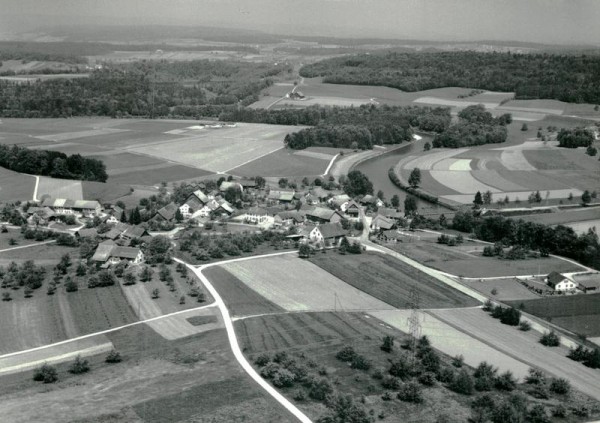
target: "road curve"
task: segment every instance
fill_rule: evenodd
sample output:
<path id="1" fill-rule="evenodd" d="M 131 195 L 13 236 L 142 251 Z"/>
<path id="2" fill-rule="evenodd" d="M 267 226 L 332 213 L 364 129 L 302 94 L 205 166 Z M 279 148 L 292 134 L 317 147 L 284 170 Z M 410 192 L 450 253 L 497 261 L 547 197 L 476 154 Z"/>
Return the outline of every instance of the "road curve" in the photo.
<path id="1" fill-rule="evenodd" d="M 189 269 L 193 271 L 206 287 L 213 297 L 222 315 L 231 348 L 235 358 L 249 376 L 302 423 L 313 423 L 308 416 L 307 416 L 259 375 L 252 366 L 245 358 L 239 346 L 230 314 L 223 300 L 218 292 L 202 272 L 203 269 L 216 265 L 224 264 L 220 262 L 199 267 L 192 266 L 176 258 L 175 261 L 185 264 Z"/>

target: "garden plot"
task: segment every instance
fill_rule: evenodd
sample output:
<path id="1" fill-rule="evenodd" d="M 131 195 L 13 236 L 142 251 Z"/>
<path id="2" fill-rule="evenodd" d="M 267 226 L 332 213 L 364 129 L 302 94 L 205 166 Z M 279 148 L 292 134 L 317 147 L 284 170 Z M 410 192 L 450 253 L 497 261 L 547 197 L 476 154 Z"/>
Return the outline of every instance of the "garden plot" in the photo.
<path id="1" fill-rule="evenodd" d="M 339 310 L 343 311 L 382 310 L 392 309 L 393 307 L 351 286 L 315 265 L 292 255 L 284 255 L 230 263 L 221 266 L 262 296 L 288 311 L 322 311 Z"/>
<path id="2" fill-rule="evenodd" d="M 522 362 L 531 367 L 537 367 L 550 374 L 570 380 L 574 388 L 596 399 L 600 399 L 600 385 L 598 381 L 598 373 L 566 357 L 569 350 L 565 347 L 545 347 L 538 342 L 540 334 L 534 331 L 523 332 L 514 327 L 502 324 L 485 313 L 480 309 L 431 310 L 429 313 L 445 323 L 466 333 L 497 350 Z M 519 370 L 509 369 L 514 373 L 521 376 Z M 494 362 L 490 358 L 487 362 Z"/>
<path id="3" fill-rule="evenodd" d="M 484 360 L 498 367 L 502 371 L 510 370 L 517 378 L 522 378 L 527 374 L 529 366 L 517 359 L 494 348 L 463 331 L 447 324 L 428 313 L 419 312 L 418 316 L 421 327 L 421 334 L 427 336 L 435 348 L 450 356 L 463 355 L 466 364 L 475 367 Z M 406 333 L 410 333 L 410 326 L 409 321 L 411 314 L 411 310 L 396 310 L 392 311 L 370 312 L 370 314 L 387 324 Z M 487 318 L 481 310 L 477 308 L 473 311 L 478 313 L 481 319 Z"/>
<path id="4" fill-rule="evenodd" d="M 224 327 L 223 321 L 219 311 L 215 306 L 211 306 L 205 309 L 187 311 L 174 315 L 165 317 L 145 323 L 150 327 L 167 340 L 173 340 L 194 335 L 211 330 Z M 201 316 L 212 316 L 215 318 L 214 322 L 210 322 L 200 325 L 194 325 L 188 319 Z"/>
<path id="5" fill-rule="evenodd" d="M 40 176 L 37 193 L 37 200 L 42 199 L 42 197 L 47 196 L 54 199 L 58 198 L 74 200 L 84 200 L 83 193 L 82 182 L 73 180 L 61 179 L 57 179 L 48 177 Z"/>
<path id="6" fill-rule="evenodd" d="M 455 171 L 430 171 L 431 176 L 438 182 L 443 185 L 444 185 L 452 190 L 465 194 L 474 194 L 478 191 L 483 192 L 487 191 L 496 192 L 500 192 L 500 190 L 492 186 L 487 185 L 474 178 L 471 172 Z"/>
<path id="7" fill-rule="evenodd" d="M 290 132 L 297 131 L 298 127 L 256 124 L 239 124 L 234 128 L 224 128 L 205 131 L 200 135 L 167 142 L 131 148 L 130 150 L 173 161 L 179 163 L 215 172 L 225 172 L 243 165 L 282 148 L 285 135 Z"/>
<path id="8" fill-rule="evenodd" d="M 471 164 L 472 160 L 470 159 L 455 159 L 452 164 L 451 163 L 448 170 L 453 171 L 470 171 L 471 169 Z"/>

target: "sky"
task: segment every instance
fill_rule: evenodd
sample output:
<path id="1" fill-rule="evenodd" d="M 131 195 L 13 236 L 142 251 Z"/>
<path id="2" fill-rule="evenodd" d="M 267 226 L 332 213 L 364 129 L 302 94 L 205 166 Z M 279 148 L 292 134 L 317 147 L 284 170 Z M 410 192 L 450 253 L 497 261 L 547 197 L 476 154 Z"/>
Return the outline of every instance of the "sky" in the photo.
<path id="1" fill-rule="evenodd" d="M 94 23 L 126 25 L 154 24 L 214 26 L 256 30 L 277 34 L 330 36 L 364 38 L 368 37 L 444 41 L 472 41 L 489 40 L 535 42 L 551 44 L 577 44 L 600 45 L 600 0 L 0 0 L 0 33 L 17 29 L 21 30 L 50 25 L 73 24 L 90 25 Z"/>

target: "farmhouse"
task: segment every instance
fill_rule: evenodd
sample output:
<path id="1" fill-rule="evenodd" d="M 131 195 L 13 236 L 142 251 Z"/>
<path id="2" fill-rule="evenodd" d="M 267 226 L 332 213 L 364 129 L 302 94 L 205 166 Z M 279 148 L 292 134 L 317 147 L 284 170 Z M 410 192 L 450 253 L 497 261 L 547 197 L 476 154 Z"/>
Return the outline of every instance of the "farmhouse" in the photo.
<path id="1" fill-rule="evenodd" d="M 341 194 L 333 197 L 328 200 L 328 203 L 338 208 L 340 208 L 345 204 L 350 201 L 350 197 L 346 194 Z"/>
<path id="2" fill-rule="evenodd" d="M 185 202 L 179 207 L 179 209 L 184 218 L 191 218 L 195 211 L 202 209 L 211 199 L 201 190 L 196 190 L 186 198 Z"/>
<path id="3" fill-rule="evenodd" d="M 129 241 L 135 238 L 143 238 L 149 236 L 149 234 L 147 230 L 143 227 L 138 225 L 139 226 L 128 226 L 120 235 L 121 238 Z"/>
<path id="4" fill-rule="evenodd" d="M 395 223 L 393 220 L 381 215 L 377 215 L 372 221 L 370 227 L 373 230 L 388 230 L 392 229 L 395 225 Z"/>
<path id="5" fill-rule="evenodd" d="M 319 203 L 319 198 L 316 196 L 310 193 L 307 193 L 301 200 L 301 202 L 309 205 L 315 205 Z"/>
<path id="6" fill-rule="evenodd" d="M 76 237 L 81 238 L 96 238 L 98 235 L 96 228 L 82 228 L 75 233 Z"/>
<path id="7" fill-rule="evenodd" d="M 355 200 L 351 200 L 341 206 L 341 210 L 347 214 L 350 215 L 354 216 L 358 216 L 360 210 L 360 206 Z"/>
<path id="8" fill-rule="evenodd" d="M 259 207 L 252 207 L 246 210 L 244 219 L 249 222 L 254 223 L 260 223 L 264 222 L 268 219 L 269 215 L 267 209 Z"/>
<path id="9" fill-rule="evenodd" d="M 172 221 L 175 217 L 178 208 L 175 203 L 170 203 L 157 211 L 153 218 L 153 220 L 158 221 Z"/>
<path id="10" fill-rule="evenodd" d="M 44 207 L 48 207 L 58 214 L 72 215 L 93 216 L 99 215 L 102 211 L 102 207 L 99 202 L 95 201 L 62 199 L 55 199 L 47 198 L 42 205 Z"/>
<path id="11" fill-rule="evenodd" d="M 269 194 L 267 198 L 269 200 L 271 200 L 288 203 L 294 200 L 295 191 L 277 190 L 270 190 Z"/>
<path id="12" fill-rule="evenodd" d="M 394 219 L 394 220 L 402 218 L 402 213 L 399 211 L 393 208 L 380 207 L 377 211 L 378 214 L 390 219 Z"/>
<path id="13" fill-rule="evenodd" d="M 373 205 L 377 207 L 381 207 L 385 205 L 384 204 L 382 200 L 372 195 L 366 195 L 360 199 L 360 204 L 365 205 Z"/>
<path id="14" fill-rule="evenodd" d="M 241 179 L 238 181 L 244 190 L 253 189 L 259 188 L 258 187 L 258 185 L 254 179 L 250 179 L 244 178 L 245 179 Z"/>
<path id="15" fill-rule="evenodd" d="M 577 286 L 573 280 L 555 271 L 553 271 L 546 277 L 545 282 L 552 288 L 556 291 L 560 291 L 562 292 L 575 290 Z"/>
<path id="16" fill-rule="evenodd" d="M 382 230 L 378 235 L 378 239 L 379 239 L 386 242 L 397 242 L 402 240 L 402 234 L 395 230 Z"/>
<path id="17" fill-rule="evenodd" d="M 304 215 L 298 211 L 281 211 L 275 215 L 274 220 L 274 224 L 277 226 L 289 226 L 296 225 L 300 224 L 304 222 Z"/>
<path id="18" fill-rule="evenodd" d="M 334 196 L 333 195 L 330 191 L 327 191 L 320 187 L 314 187 L 311 191 L 310 193 L 315 196 L 321 201 L 327 200 L 330 196 Z"/>
<path id="19" fill-rule="evenodd" d="M 600 290 L 600 273 L 594 273 L 590 274 L 577 275 L 573 277 L 578 286 L 580 290 L 586 293 L 589 292 L 596 292 Z"/>
<path id="20" fill-rule="evenodd" d="M 315 226 L 306 226 L 302 231 L 304 238 L 313 243 L 322 243 L 332 245 L 337 245 L 346 234 L 346 232 L 340 224 L 327 224 L 329 223 Z"/>
<path id="21" fill-rule="evenodd" d="M 116 264 L 123 260 L 125 260 L 131 263 L 136 264 L 143 262 L 144 258 L 143 252 L 137 248 L 117 246 L 113 241 L 106 241 L 99 244 L 97 249 L 92 258 L 92 262 L 101 263 L 103 266 L 107 267 L 113 264 Z"/>
<path id="22" fill-rule="evenodd" d="M 343 216 L 339 212 L 335 210 L 317 207 L 312 210 L 307 210 L 305 214 L 307 219 L 308 220 L 317 223 L 338 223 L 342 220 Z"/>

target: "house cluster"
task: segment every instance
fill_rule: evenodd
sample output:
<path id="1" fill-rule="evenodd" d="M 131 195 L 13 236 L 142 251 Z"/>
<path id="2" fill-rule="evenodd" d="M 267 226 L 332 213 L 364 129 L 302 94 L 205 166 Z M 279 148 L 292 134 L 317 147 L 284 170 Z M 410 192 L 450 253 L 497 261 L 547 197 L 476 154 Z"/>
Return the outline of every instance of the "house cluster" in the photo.
<path id="1" fill-rule="evenodd" d="M 125 261 L 131 264 L 138 264 L 144 262 L 144 255 L 142 251 L 138 246 L 150 241 L 152 237 L 145 228 L 139 225 L 134 226 L 120 222 L 112 225 L 108 231 L 99 233 L 97 228 L 82 228 L 75 233 L 78 238 L 92 238 L 100 241 L 96 250 L 91 259 L 91 261 L 101 267 L 105 267 Z"/>
<path id="2" fill-rule="evenodd" d="M 571 275 L 565 275 L 555 271 L 553 271 L 546 276 L 544 280 L 545 283 L 556 292 L 564 293 L 567 292 L 574 292 L 578 290 L 586 293 L 590 292 L 594 293 L 600 291 L 600 273 L 579 274 Z"/>

